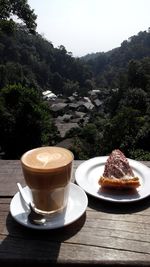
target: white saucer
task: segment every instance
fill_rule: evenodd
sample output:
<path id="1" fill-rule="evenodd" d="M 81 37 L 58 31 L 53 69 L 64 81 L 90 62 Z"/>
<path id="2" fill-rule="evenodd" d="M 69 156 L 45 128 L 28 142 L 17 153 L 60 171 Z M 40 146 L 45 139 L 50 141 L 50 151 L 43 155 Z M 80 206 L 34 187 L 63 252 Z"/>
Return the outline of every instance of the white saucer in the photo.
<path id="1" fill-rule="evenodd" d="M 80 218 L 81 216 L 85 211 L 87 207 L 88 201 L 87 197 L 85 193 L 82 188 L 81 188 L 77 185 L 71 183 L 70 188 L 69 199 L 68 204 L 66 208 L 63 213 L 54 215 L 50 218 L 52 219 L 47 220 L 45 224 L 41 225 L 37 225 L 31 224 L 28 220 L 28 215 L 29 211 L 23 203 L 19 192 L 16 193 L 11 201 L 10 206 L 10 212 L 13 218 L 19 223 L 29 228 L 38 229 L 54 229 L 58 228 L 63 227 L 70 224 Z M 27 186 L 25 187 L 24 188 L 25 192 L 30 196 L 30 190 Z"/>
<path id="2" fill-rule="evenodd" d="M 133 170 L 134 174 L 139 177 L 140 181 L 140 185 L 135 192 L 129 194 L 129 192 L 117 192 L 109 190 L 106 191 L 102 190 L 101 191 L 101 187 L 98 183 L 98 179 L 99 180 L 103 173 L 105 164 L 108 157 L 106 156 L 102 156 L 104 157 L 98 157 L 92 158 L 80 164 L 75 173 L 75 178 L 78 185 L 87 193 L 99 199 L 101 199 L 112 202 L 116 202 L 120 203 L 127 202 L 133 202 L 138 201 L 147 197 L 150 196 L 150 168 L 139 162 L 131 159 L 128 159 L 130 165 Z"/>

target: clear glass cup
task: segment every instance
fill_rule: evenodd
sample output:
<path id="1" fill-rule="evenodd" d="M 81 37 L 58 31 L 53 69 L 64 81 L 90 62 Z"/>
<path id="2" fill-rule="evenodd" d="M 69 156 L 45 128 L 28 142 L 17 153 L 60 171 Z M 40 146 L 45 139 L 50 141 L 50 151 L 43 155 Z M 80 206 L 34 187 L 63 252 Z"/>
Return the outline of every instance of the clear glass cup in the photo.
<path id="1" fill-rule="evenodd" d="M 73 153 L 67 149 L 53 146 L 47 147 L 41 147 L 30 150 L 23 154 L 21 158 L 21 162 L 24 178 L 28 187 L 30 188 L 32 195 L 34 205 L 37 212 L 44 214 L 50 214 L 63 211 L 67 204 L 72 173 L 72 166 L 74 158 Z"/>

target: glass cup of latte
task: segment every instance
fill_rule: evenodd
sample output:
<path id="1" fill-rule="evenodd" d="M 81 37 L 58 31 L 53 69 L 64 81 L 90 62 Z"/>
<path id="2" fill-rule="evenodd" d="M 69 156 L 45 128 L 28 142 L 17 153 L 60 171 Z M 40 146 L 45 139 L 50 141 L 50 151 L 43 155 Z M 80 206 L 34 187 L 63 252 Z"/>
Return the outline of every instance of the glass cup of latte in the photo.
<path id="1" fill-rule="evenodd" d="M 69 188 L 71 180 L 72 170 L 72 166 L 74 158 L 73 153 L 67 149 L 59 147 L 48 146 L 46 147 L 41 147 L 30 150 L 23 154 L 21 158 L 21 162 L 23 173 L 27 186 L 30 188 L 32 195 L 34 207 L 37 212 L 41 213 L 46 215 L 58 212 L 62 212 L 65 208 L 68 202 Z"/>

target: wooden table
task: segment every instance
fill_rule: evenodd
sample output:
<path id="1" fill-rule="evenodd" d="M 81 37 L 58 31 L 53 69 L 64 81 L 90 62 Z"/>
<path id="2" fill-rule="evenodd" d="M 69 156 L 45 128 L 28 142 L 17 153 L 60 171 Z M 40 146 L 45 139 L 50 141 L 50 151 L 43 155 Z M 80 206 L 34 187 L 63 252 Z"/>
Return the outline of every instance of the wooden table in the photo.
<path id="1" fill-rule="evenodd" d="M 0 266 L 8 265 L 13 266 L 44 266 L 51 266 L 56 264 L 65 265 L 81 265 L 118 266 L 150 266 L 150 198 L 134 203 L 126 204 L 120 204 L 110 203 L 88 196 L 89 203 L 85 214 L 75 222 L 70 225 L 60 229 L 42 231 L 29 229 L 17 223 L 11 216 L 9 209 L 10 202 L 13 196 L 17 191 L 16 182 L 21 182 L 22 185 L 25 185 L 21 169 L 20 161 L 0 160 Z M 81 161 L 75 161 L 74 168 L 74 172 L 78 165 L 82 163 Z M 142 162 L 145 164 L 150 167 L 150 162 Z"/>

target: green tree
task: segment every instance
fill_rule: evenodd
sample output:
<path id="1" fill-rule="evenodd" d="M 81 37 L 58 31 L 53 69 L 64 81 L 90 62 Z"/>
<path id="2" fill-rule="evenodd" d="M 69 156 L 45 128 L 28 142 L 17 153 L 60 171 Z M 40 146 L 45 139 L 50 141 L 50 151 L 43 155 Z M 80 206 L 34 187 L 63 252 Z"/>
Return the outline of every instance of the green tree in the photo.
<path id="1" fill-rule="evenodd" d="M 122 149 L 127 156 L 129 156 L 130 150 L 132 150 L 136 148 L 137 142 L 137 137 L 141 128 L 142 128 L 143 124 L 144 124 L 143 117 L 141 117 L 141 112 L 138 110 L 136 110 L 131 107 L 123 107 L 113 118 L 109 120 L 105 126 L 103 134 L 103 139 L 101 145 L 101 149 L 103 150 L 104 154 L 106 154 L 110 153 L 113 149 L 118 148 Z"/>
<path id="2" fill-rule="evenodd" d="M 0 0 L 0 29 L 6 30 L 6 28 L 8 32 L 9 26 L 11 29 L 15 25 L 13 19 L 12 15 L 16 15 L 22 22 L 26 24 L 27 27 L 31 33 L 35 33 L 36 26 L 37 26 L 36 22 L 35 22 L 37 17 L 34 13 L 34 10 L 30 8 L 30 7 L 27 2 L 27 0 Z"/>
<path id="3" fill-rule="evenodd" d="M 102 136 L 97 127 L 94 123 L 89 123 L 83 127 L 78 133 L 76 131 L 76 136 L 75 136 L 73 144 L 71 148 L 74 154 L 76 159 L 86 159 L 91 158 L 97 156 L 99 156 L 101 152 L 100 150 L 101 138 Z"/>
<path id="4" fill-rule="evenodd" d="M 52 79 L 52 84 L 53 92 L 57 94 L 59 94 L 63 93 L 62 89 L 63 85 L 63 79 L 61 75 L 57 72 L 55 72 L 54 74 L 53 72 Z"/>
<path id="5" fill-rule="evenodd" d="M 148 99 L 147 94 L 143 89 L 139 88 L 128 88 L 124 93 L 124 95 L 121 100 L 119 104 L 119 108 L 118 109 L 119 111 L 122 106 L 128 107 L 132 107 L 133 109 L 137 109 L 141 111 L 144 115 L 145 114 L 148 104 Z"/>
<path id="6" fill-rule="evenodd" d="M 0 145 L 1 149 L 5 154 L 5 158 L 18 158 L 27 150 L 38 146 L 47 145 L 53 145 L 55 142 L 55 138 L 57 138 L 57 131 L 52 121 L 51 115 L 48 107 L 43 101 L 40 95 L 37 91 L 32 88 L 27 88 L 20 85 L 10 85 L 2 89 L 0 93 Z"/>
<path id="7" fill-rule="evenodd" d="M 132 60 L 129 62 L 128 71 L 128 80 L 129 86 L 133 87 L 131 88 L 135 88 L 135 87 L 144 89 L 146 87 L 146 83 L 145 74 L 143 69 L 143 65 L 141 61 L 136 60 Z"/>
<path id="8" fill-rule="evenodd" d="M 78 82 L 74 82 L 70 80 L 66 79 L 68 80 L 65 82 L 64 81 L 63 91 L 63 95 L 68 96 L 72 95 L 74 92 L 78 92 L 79 90 L 79 83 Z"/>

